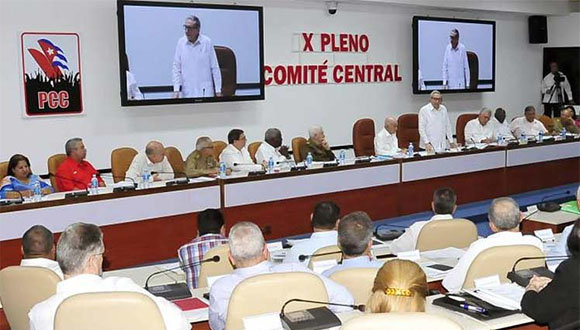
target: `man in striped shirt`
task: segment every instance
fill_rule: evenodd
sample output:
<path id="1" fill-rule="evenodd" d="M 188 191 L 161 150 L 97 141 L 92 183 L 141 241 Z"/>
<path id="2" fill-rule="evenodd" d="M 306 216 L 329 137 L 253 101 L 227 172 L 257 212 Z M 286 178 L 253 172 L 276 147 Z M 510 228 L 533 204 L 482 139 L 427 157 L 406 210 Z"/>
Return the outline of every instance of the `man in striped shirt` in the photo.
<path id="1" fill-rule="evenodd" d="M 188 286 L 192 289 L 198 288 L 198 279 L 201 265 L 198 263 L 203 259 L 205 254 L 211 249 L 219 245 L 228 243 L 225 233 L 225 227 L 223 215 L 218 209 L 206 209 L 198 214 L 197 222 L 198 226 L 198 236 L 189 243 L 182 246 L 178 249 L 178 256 L 185 272 Z"/>

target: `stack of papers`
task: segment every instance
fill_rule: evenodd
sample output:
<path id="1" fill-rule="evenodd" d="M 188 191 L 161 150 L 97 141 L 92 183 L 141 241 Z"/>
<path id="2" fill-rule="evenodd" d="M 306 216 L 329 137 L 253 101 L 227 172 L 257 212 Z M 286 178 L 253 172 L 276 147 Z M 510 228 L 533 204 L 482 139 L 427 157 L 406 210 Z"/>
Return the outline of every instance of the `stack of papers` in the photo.
<path id="1" fill-rule="evenodd" d="M 521 301 L 526 289 L 514 283 L 505 283 L 494 286 L 482 288 L 481 289 L 465 290 L 467 292 L 495 306 L 509 310 L 521 310 Z"/>
<path id="2" fill-rule="evenodd" d="M 425 251 L 421 253 L 422 257 L 432 259 L 460 259 L 465 253 L 465 251 L 461 249 L 453 247 L 450 247 L 446 248 L 437 250 Z"/>

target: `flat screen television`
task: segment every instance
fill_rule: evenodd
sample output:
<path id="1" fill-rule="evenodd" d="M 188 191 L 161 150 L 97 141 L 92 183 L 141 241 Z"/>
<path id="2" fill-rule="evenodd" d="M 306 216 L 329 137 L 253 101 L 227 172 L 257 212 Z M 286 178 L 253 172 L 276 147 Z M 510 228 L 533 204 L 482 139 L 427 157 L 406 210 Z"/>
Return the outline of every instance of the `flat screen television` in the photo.
<path id="1" fill-rule="evenodd" d="M 414 16 L 413 21 L 413 94 L 425 94 L 437 89 L 443 93 L 455 93 L 495 91 L 495 22 L 491 21 Z"/>
<path id="2" fill-rule="evenodd" d="M 126 106 L 185 103 L 260 100 L 264 100 L 263 55 L 263 12 L 261 7 L 191 3 L 180 3 L 119 0 L 117 5 L 120 75 L 120 85 L 121 105 Z"/>

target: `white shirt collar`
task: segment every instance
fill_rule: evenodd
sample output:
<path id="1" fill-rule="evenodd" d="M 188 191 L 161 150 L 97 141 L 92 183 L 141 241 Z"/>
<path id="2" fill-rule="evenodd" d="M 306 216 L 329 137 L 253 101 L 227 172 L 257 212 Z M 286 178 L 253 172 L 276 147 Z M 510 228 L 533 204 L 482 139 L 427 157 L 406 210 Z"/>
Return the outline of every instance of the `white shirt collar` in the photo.
<path id="1" fill-rule="evenodd" d="M 453 219 L 453 215 L 449 214 L 436 214 L 432 216 L 430 220 L 449 220 Z"/>
<path id="2" fill-rule="evenodd" d="M 264 261 L 252 266 L 240 268 L 236 268 L 234 271 L 235 274 L 244 277 L 269 272 L 269 271 L 271 267 L 271 263 L 268 261 Z"/>
<path id="3" fill-rule="evenodd" d="M 58 283 L 57 284 L 57 293 L 77 292 L 79 288 L 84 288 L 92 286 L 96 282 L 102 281 L 102 278 L 100 276 L 92 274 L 80 274 L 64 280 Z"/>
<path id="4" fill-rule="evenodd" d="M 312 233 L 310 238 L 313 239 L 317 239 L 328 238 L 337 237 L 337 231 L 335 230 L 328 230 L 330 231 L 326 231 L 314 232 Z"/>

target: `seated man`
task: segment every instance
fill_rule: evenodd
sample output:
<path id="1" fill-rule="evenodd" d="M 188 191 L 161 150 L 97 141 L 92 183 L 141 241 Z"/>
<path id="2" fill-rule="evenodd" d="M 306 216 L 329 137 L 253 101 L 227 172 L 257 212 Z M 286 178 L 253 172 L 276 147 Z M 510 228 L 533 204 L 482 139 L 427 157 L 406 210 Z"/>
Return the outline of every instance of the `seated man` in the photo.
<path id="1" fill-rule="evenodd" d="M 491 117 L 491 110 L 487 108 L 483 108 L 479 113 L 478 118 L 470 120 L 466 125 L 464 130 L 465 138 L 465 144 L 486 143 L 490 143 L 495 140 L 493 123 L 492 125 L 489 121 Z"/>
<path id="2" fill-rule="evenodd" d="M 174 178 L 173 168 L 171 166 L 165 154 L 165 148 L 160 142 L 152 141 L 146 144 L 145 153 L 140 153 L 135 156 L 125 176 L 135 181 L 142 180 L 142 174 L 147 169 L 152 172 L 157 172 L 151 176 L 154 181 L 159 181 L 170 180 Z"/>
<path id="3" fill-rule="evenodd" d="M 28 229 L 23 236 L 21 250 L 23 257 L 21 261 L 20 266 L 42 267 L 47 268 L 53 271 L 62 279 L 64 277 L 59 265 L 55 260 L 55 249 L 53 233 L 45 227 L 41 225 L 36 225 Z"/>
<path id="4" fill-rule="evenodd" d="M 331 201 L 317 203 L 311 216 L 311 223 L 313 230 L 313 232 L 309 239 L 297 243 L 288 251 L 284 260 L 285 263 L 300 262 L 307 267 L 309 259 L 306 259 L 302 261 L 298 260 L 300 255 L 310 256 L 311 255 L 320 248 L 337 244 L 337 228 L 340 216 L 340 207 Z"/>
<path id="5" fill-rule="evenodd" d="M 549 132 L 545 127 L 539 120 L 535 119 L 535 108 L 532 106 L 527 106 L 524 111 L 524 117 L 520 117 L 516 118 L 512 121 L 510 125 L 510 129 L 512 133 L 516 138 L 520 138 L 522 135 L 527 136 L 537 137 L 539 132 L 546 134 Z"/>
<path id="6" fill-rule="evenodd" d="M 203 176 L 217 177 L 219 170 L 219 165 L 217 161 L 214 157 L 214 147 L 212 141 L 209 137 L 203 136 L 205 137 L 199 137 L 196 142 L 196 150 L 189 154 L 185 162 L 185 174 L 189 177 L 193 178 Z"/>
<path id="7" fill-rule="evenodd" d="M 239 222 L 231 228 L 229 236 L 229 259 L 235 268 L 232 274 L 220 278 L 210 287 L 209 325 L 212 330 L 223 330 L 226 322 L 229 301 L 233 291 L 239 283 L 246 279 L 257 275 L 284 272 L 311 272 L 308 268 L 296 263 L 274 265 L 268 261 L 270 257 L 262 232 L 258 226 L 250 222 Z M 330 303 L 353 304 L 353 298 L 346 288 L 324 277 L 320 276 L 327 290 Z M 335 312 L 352 310 L 351 308 L 328 306 Z M 255 297 L 258 301 L 261 297 Z"/>
<path id="8" fill-rule="evenodd" d="M 288 147 L 282 144 L 282 135 L 280 130 L 276 128 L 269 128 L 265 133 L 265 137 L 264 141 L 260 146 L 257 151 L 255 156 L 258 164 L 267 164 L 271 157 L 275 163 L 288 161 L 289 155 Z"/>
<path id="9" fill-rule="evenodd" d="M 403 235 L 393 241 L 390 247 L 391 252 L 395 254 L 402 252 L 415 250 L 418 237 L 423 227 L 429 222 L 439 220 L 448 220 L 453 219 L 453 214 L 457 207 L 456 205 L 457 197 L 454 191 L 450 188 L 439 188 L 434 193 L 431 205 L 432 211 L 436 214 L 427 221 L 418 221 L 414 223 L 407 229 Z"/>
<path id="10" fill-rule="evenodd" d="M 83 223 L 76 223 L 68 226 L 60 236 L 57 246 L 57 259 L 64 273 L 64 280 L 58 283 L 55 295 L 35 305 L 29 313 L 30 329 L 39 330 L 54 330 L 54 321 L 58 306 L 68 297 L 78 294 L 92 292 L 107 292 L 124 291 L 141 293 L 149 297 L 155 302 L 161 313 L 167 330 L 190 330 L 191 326 L 187 321 L 182 311 L 175 305 L 163 298 L 155 297 L 128 278 L 118 277 L 110 277 L 105 279 L 101 278 L 102 270 L 103 256 L 105 249 L 103 242 L 103 234 L 97 225 Z"/>
<path id="11" fill-rule="evenodd" d="M 89 187 L 93 175 L 96 175 L 100 187 L 104 187 L 105 184 L 98 172 L 89 162 L 85 160 L 87 151 L 81 138 L 72 138 L 67 141 L 65 145 L 65 150 L 67 157 L 63 164 L 62 162 L 55 173 L 48 173 L 55 176 L 59 191 L 85 190 Z"/>
<path id="12" fill-rule="evenodd" d="M 335 156 L 326 140 L 324 132 L 321 126 L 314 126 L 309 129 L 309 138 L 306 144 L 302 146 L 299 151 L 303 160 L 305 161 L 309 152 L 312 155 L 313 161 L 331 161 L 335 160 Z"/>
<path id="13" fill-rule="evenodd" d="M 378 157 L 380 155 L 387 156 L 391 156 L 397 153 L 401 152 L 401 150 L 398 146 L 398 140 L 396 134 L 398 128 L 398 124 L 397 120 L 393 117 L 386 117 L 384 124 L 384 128 L 375 136 L 374 141 L 375 153 Z"/>
<path id="14" fill-rule="evenodd" d="M 573 117 L 574 114 L 570 106 L 561 111 L 561 118 L 554 118 L 554 132 L 559 133 L 564 127 L 567 132 L 571 133 L 576 134 L 580 133 L 580 129 L 576 126 Z"/>
<path id="15" fill-rule="evenodd" d="M 204 255 L 211 249 L 219 245 L 227 243 L 227 239 L 225 236 L 225 224 L 223 216 L 219 209 L 207 209 L 197 214 L 197 237 L 189 243 L 182 246 L 178 249 L 178 256 L 181 264 L 186 273 L 186 280 L 189 287 L 192 289 L 198 288 L 198 279 L 201 265 L 197 263 L 204 259 Z"/>
<path id="16" fill-rule="evenodd" d="M 378 268 L 382 267 L 383 263 L 374 259 L 371 252 L 373 233 L 373 225 L 371 220 L 365 212 L 353 212 L 342 218 L 338 226 L 338 245 L 343 253 L 343 257 L 342 264 L 333 267 L 323 272 L 323 275 L 328 277 L 335 272 L 352 268 Z"/>
<path id="17" fill-rule="evenodd" d="M 532 245 L 542 249 L 542 242 L 537 237 L 529 235 L 523 235 L 519 230 L 519 225 L 522 219 L 518 204 L 512 198 L 506 197 L 493 199 L 488 213 L 489 221 L 489 226 L 494 233 L 486 238 L 480 239 L 472 243 L 465 254 L 461 257 L 457 265 L 447 274 L 442 283 L 445 288 L 450 292 L 454 292 L 461 289 L 470 266 L 479 253 L 487 249 L 498 246 L 525 245 Z"/>
<path id="18" fill-rule="evenodd" d="M 494 117 L 491 119 L 494 130 L 494 135 L 493 135 L 496 139 L 500 136 L 504 137 L 507 140 L 514 139 L 510 129 L 508 121 L 506 119 L 506 114 L 505 110 L 501 108 L 498 108 L 495 110 Z"/>
<path id="19" fill-rule="evenodd" d="M 244 133 L 241 129 L 232 129 L 228 134 L 228 145 L 219 156 L 220 162 L 225 162 L 226 167 L 234 171 L 258 171 L 263 169 L 263 165 L 255 165 L 246 147 L 245 148 L 247 139 Z"/>

